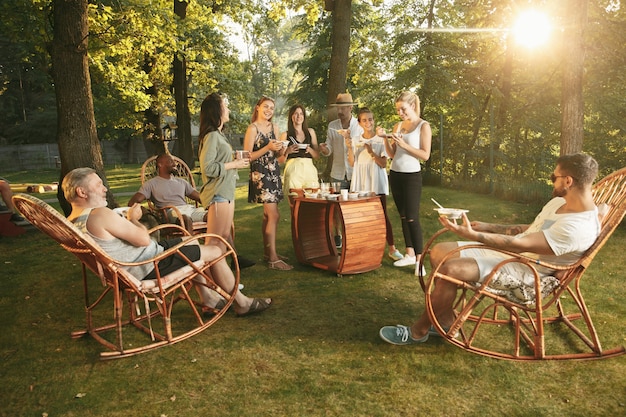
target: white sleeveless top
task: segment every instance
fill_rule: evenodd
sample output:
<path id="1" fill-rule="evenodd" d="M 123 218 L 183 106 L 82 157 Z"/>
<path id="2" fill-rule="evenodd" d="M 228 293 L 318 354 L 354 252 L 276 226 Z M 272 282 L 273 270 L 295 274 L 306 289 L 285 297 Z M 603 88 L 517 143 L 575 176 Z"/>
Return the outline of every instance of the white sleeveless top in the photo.
<path id="1" fill-rule="evenodd" d="M 421 165 L 419 159 L 416 158 L 403 149 L 398 146 L 395 153 L 390 169 L 395 172 L 408 173 L 421 172 Z M 421 143 L 421 128 L 425 121 L 421 120 L 414 130 L 408 133 L 404 133 L 402 139 L 411 146 L 419 150 Z"/>
<path id="2" fill-rule="evenodd" d="M 109 240 L 99 238 L 88 232 L 86 224 L 92 209 L 90 208 L 84 210 L 73 222 L 83 233 L 87 234 L 113 259 L 124 262 L 140 262 L 154 257 L 163 251 L 163 247 L 157 244 L 154 240 L 150 239 L 150 245 L 143 247 L 137 247 L 121 239 L 115 237 Z M 135 266 L 126 268 L 132 275 L 141 280 L 154 269 L 154 263 L 149 263 L 141 266 Z"/>

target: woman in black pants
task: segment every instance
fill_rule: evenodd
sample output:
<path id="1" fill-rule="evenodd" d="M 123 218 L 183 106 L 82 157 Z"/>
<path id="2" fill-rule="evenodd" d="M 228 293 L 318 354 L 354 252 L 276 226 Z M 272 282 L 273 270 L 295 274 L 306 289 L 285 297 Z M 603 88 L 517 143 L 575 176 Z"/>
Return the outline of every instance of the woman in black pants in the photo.
<path id="1" fill-rule="evenodd" d="M 390 170 L 389 181 L 392 194 L 401 219 L 403 235 L 405 240 L 406 252 L 403 258 L 393 263 L 399 267 L 410 266 L 414 267 L 416 276 L 421 272 L 417 270 L 423 247 L 423 234 L 419 218 L 419 214 L 422 186 L 421 165 L 420 161 L 426 161 L 430 157 L 432 133 L 429 123 L 420 118 L 420 104 L 418 96 L 411 92 L 405 91 L 400 94 L 395 102 L 396 110 L 402 121 L 395 125 L 389 141 L 385 141 L 387 154 L 393 159 Z M 386 133 L 381 130 L 381 134 Z"/>

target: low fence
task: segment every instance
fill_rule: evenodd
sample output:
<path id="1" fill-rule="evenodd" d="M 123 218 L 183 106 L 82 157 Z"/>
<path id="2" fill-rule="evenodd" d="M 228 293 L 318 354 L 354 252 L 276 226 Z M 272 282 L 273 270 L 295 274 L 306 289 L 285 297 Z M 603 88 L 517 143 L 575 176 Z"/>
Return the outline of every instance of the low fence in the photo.
<path id="1" fill-rule="evenodd" d="M 49 169 L 60 168 L 60 158 L 57 143 L 52 144 L 0 145 L 0 177 L 3 172 L 11 172 L 38 169 Z M 103 162 L 105 166 L 124 164 L 142 164 L 148 157 L 142 140 L 130 140 L 126 141 L 101 141 Z M 243 142 L 243 134 L 233 134 L 227 135 L 234 149 L 241 149 Z M 197 150 L 197 138 L 193 137 L 193 148 Z M 169 141 L 168 146 L 171 151 L 174 146 L 174 141 Z"/>
<path id="2" fill-rule="evenodd" d="M 39 169 L 49 169 L 60 168 L 60 158 L 57 144 L 30 144 L 26 145 L 0 145 L 0 172 L 10 172 Z M 142 163 L 147 157 L 145 150 L 143 146 L 133 146 L 132 149 L 119 149 L 119 145 L 114 142 L 101 142 L 103 159 L 105 165 L 111 165 L 127 163 Z"/>

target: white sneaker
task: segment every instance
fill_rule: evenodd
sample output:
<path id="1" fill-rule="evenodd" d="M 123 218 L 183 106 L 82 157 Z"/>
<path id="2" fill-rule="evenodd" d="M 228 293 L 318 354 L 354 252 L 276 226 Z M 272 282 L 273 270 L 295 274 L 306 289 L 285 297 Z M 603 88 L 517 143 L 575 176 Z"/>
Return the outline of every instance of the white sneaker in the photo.
<path id="1" fill-rule="evenodd" d="M 404 257 L 403 258 L 399 260 L 394 262 L 393 265 L 397 267 L 412 266 L 414 266 L 416 262 L 416 256 L 412 256 L 404 255 Z"/>
<path id="2" fill-rule="evenodd" d="M 415 276 L 420 276 L 420 275 L 424 277 L 427 275 L 426 270 L 424 265 L 422 265 L 421 271 L 421 275 L 419 269 L 419 263 L 418 261 L 415 265 Z"/>

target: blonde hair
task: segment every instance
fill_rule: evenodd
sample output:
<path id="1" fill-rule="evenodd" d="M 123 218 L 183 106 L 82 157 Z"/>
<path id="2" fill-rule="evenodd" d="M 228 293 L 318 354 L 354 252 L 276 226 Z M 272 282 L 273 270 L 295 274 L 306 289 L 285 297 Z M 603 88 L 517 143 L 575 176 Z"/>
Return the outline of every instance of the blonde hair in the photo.
<path id="1" fill-rule="evenodd" d="M 419 97 L 415 93 L 408 91 L 402 91 L 398 96 L 394 102 L 404 102 L 412 106 L 419 117 L 420 109 L 420 102 Z"/>

